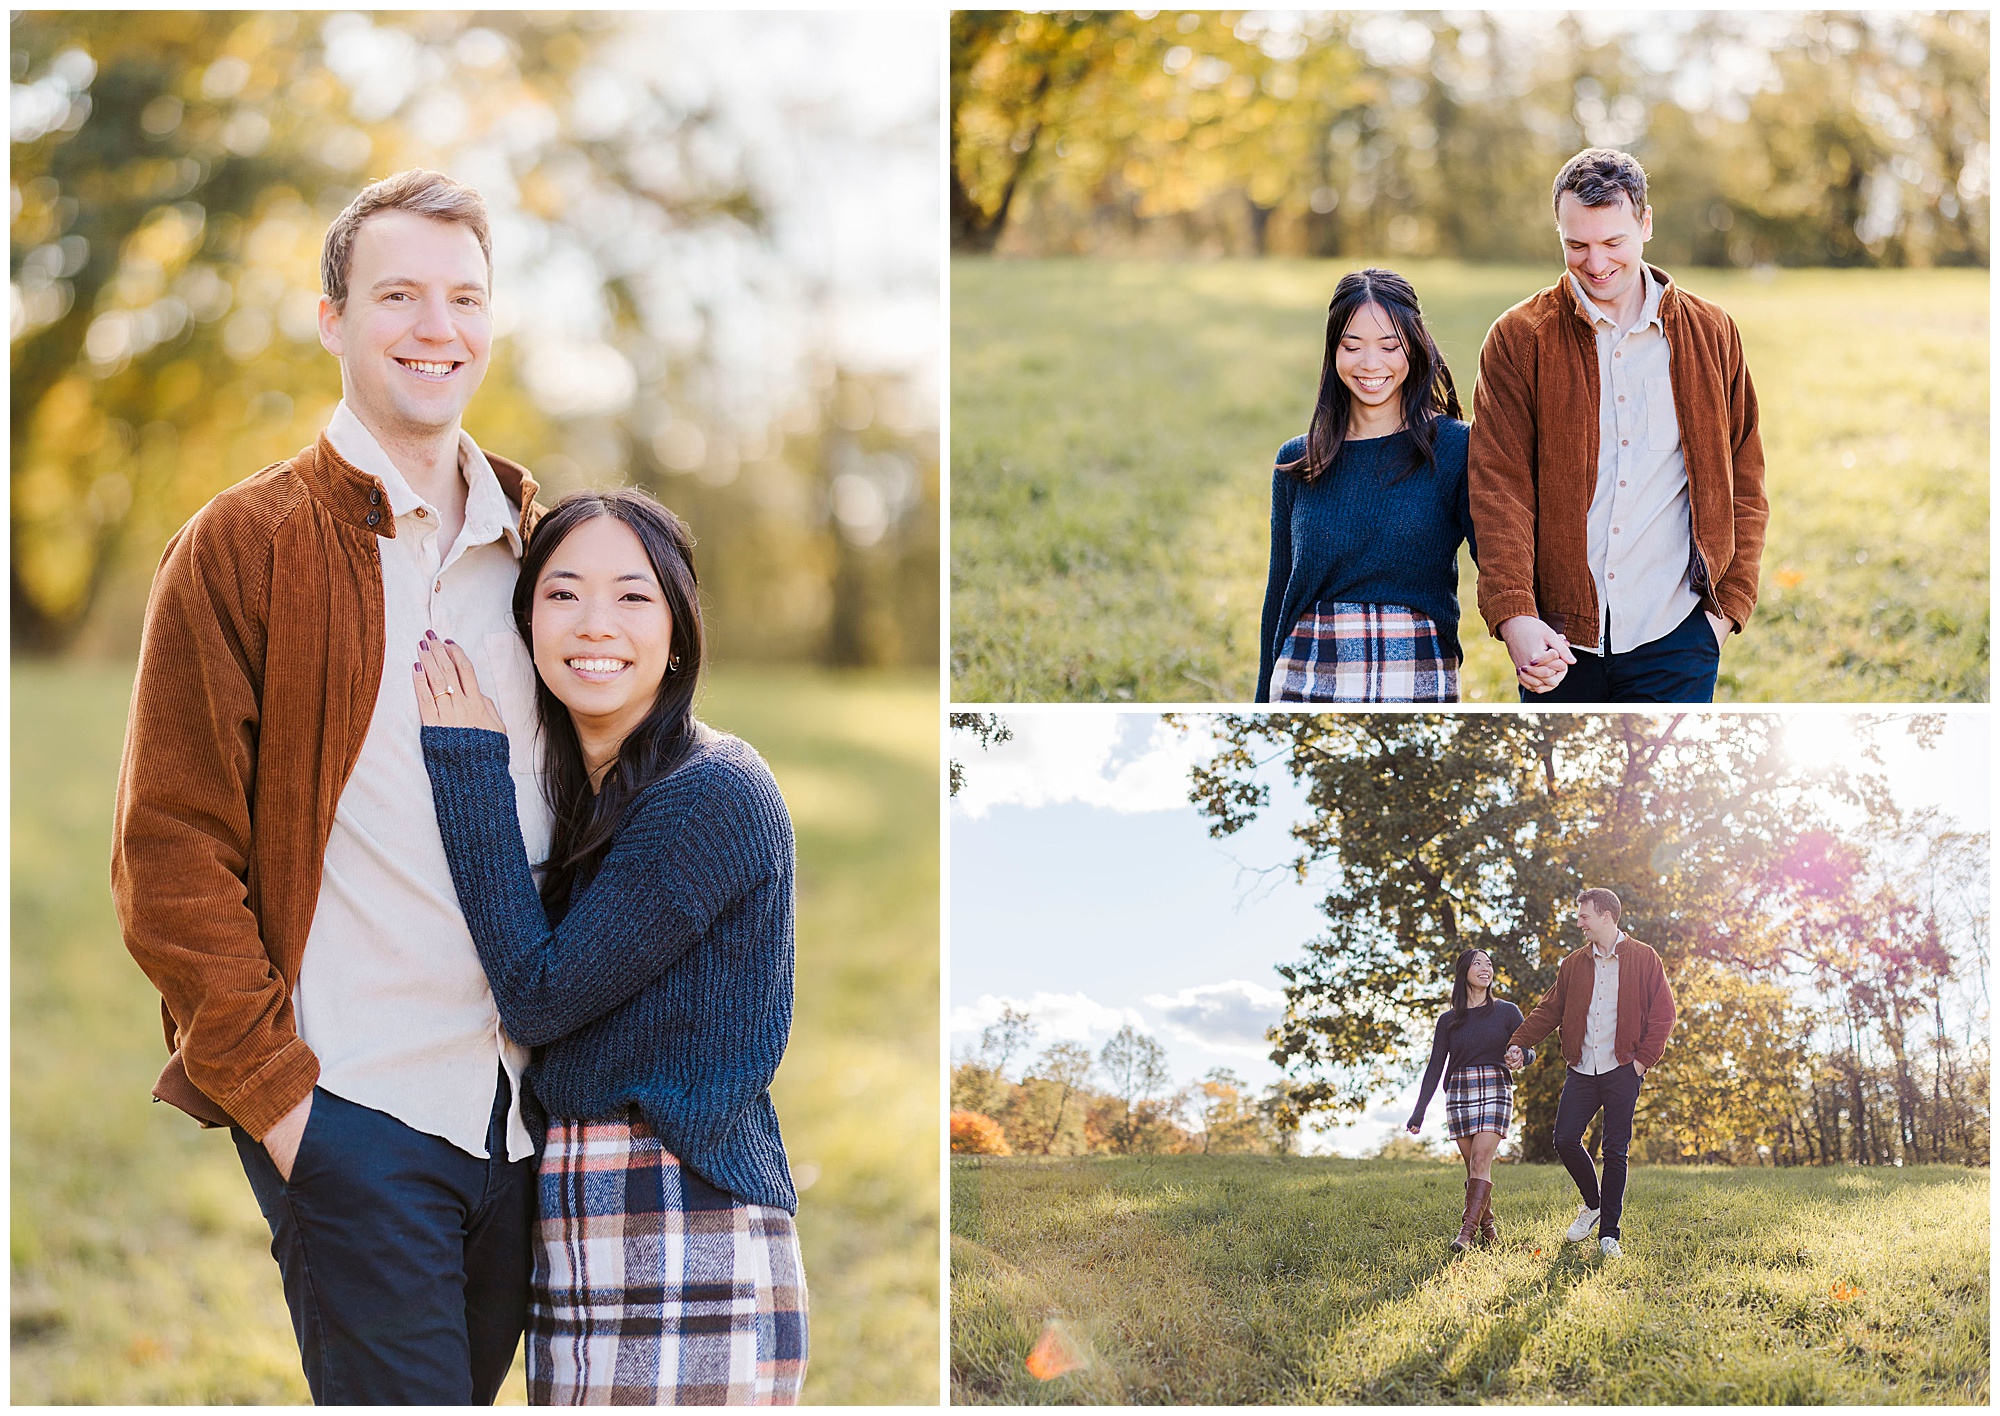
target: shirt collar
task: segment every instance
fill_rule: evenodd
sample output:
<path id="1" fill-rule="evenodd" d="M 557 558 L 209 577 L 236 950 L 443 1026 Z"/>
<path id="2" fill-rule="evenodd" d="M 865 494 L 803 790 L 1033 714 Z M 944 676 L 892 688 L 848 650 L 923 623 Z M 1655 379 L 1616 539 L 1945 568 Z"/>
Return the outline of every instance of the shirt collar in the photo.
<path id="1" fill-rule="evenodd" d="M 464 525 L 459 544 L 469 547 L 505 537 L 517 558 L 523 550 L 515 514 L 490 463 L 469 434 L 459 430 L 459 466 L 468 488 Z M 371 432 L 343 399 L 336 407 L 325 432 L 335 451 L 355 468 L 378 479 L 383 485 L 392 515 L 399 518 L 426 504 L 410 485 Z"/>
<path id="2" fill-rule="evenodd" d="M 1621 930 L 1607 950 L 1601 950 L 1593 940 L 1591 947 L 1593 957 L 1601 959 L 1616 959 L 1618 955 L 1618 945 L 1626 939 L 1626 935 Z"/>
<path id="3" fill-rule="evenodd" d="M 1641 269 L 1643 298 L 1641 315 L 1632 328 L 1638 329 L 1650 324 L 1659 326 L 1664 333 L 1659 314 L 1664 288 L 1652 274 L 1650 266 L 1642 262 Z M 1594 325 L 1607 324 L 1616 330 L 1616 320 L 1591 300 L 1572 271 L 1567 273 L 1573 291 L 1586 317 Z"/>

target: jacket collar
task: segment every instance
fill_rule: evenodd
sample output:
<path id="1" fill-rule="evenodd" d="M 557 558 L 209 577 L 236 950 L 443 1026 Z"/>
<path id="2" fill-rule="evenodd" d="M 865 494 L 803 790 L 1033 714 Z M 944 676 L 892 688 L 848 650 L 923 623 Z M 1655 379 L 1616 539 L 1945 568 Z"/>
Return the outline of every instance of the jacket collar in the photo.
<path id="1" fill-rule="evenodd" d="M 310 490 L 335 518 L 375 535 L 394 538 L 396 520 L 389 506 L 389 494 L 381 479 L 364 472 L 341 457 L 323 432 L 312 447 L 304 450 L 295 461 Z M 534 501 L 540 487 L 524 466 L 489 452 L 485 455 L 503 492 L 518 511 L 517 533 L 525 543 L 544 509 Z"/>

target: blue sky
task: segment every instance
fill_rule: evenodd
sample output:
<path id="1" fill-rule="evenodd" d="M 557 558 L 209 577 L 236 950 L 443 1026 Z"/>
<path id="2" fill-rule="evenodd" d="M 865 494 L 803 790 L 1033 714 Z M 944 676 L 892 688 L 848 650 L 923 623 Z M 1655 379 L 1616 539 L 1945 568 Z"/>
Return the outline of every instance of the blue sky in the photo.
<path id="1" fill-rule="evenodd" d="M 1062 1039 L 1098 1048 L 1126 1020 L 1161 1040 L 1181 1081 L 1227 1066 L 1258 1088 L 1278 1078 L 1260 1034 L 1283 1009 L 1277 965 L 1295 959 L 1321 926 L 1317 890 L 1272 867 L 1293 854 L 1287 826 L 1298 817 L 1303 799 L 1282 772 L 1269 773 L 1273 803 L 1246 831 L 1216 841 L 1187 799 L 1186 769 L 1205 756 L 1203 731 L 1175 732 L 1152 714 L 1070 707 L 1007 712 L 1016 739 L 987 751 L 957 734 L 952 746 L 969 779 L 950 810 L 950 1024 L 954 1053 L 969 1049 L 1005 1001 L 1027 1009 L 1038 1025 L 1033 1051 Z M 1979 712 L 1951 714 L 1940 749 L 1920 752 L 1895 727 L 1879 734 L 1888 775 L 1902 802 L 1940 805 L 1972 829 L 1988 829 L 1989 716 Z M 1312 1149 L 1357 1153 L 1373 1148 L 1409 1115 L 1413 1087 L 1381 1100 L 1358 1122 L 1306 1140 Z M 1806 756 L 1848 755 L 1854 747 L 1845 715 L 1793 710 L 1791 735 Z M 1442 1136 L 1442 1111 L 1434 1104 L 1425 1131 Z"/>

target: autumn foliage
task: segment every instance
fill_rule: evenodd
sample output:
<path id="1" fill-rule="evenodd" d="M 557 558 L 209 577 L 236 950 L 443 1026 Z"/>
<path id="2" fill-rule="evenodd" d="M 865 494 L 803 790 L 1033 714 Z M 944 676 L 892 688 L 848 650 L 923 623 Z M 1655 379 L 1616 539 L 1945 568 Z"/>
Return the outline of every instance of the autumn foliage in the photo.
<path id="1" fill-rule="evenodd" d="M 954 1110 L 950 1117 L 951 1148 L 954 1153 L 1005 1156 L 1013 1154 L 1000 1124 L 990 1117 L 974 1111 Z"/>

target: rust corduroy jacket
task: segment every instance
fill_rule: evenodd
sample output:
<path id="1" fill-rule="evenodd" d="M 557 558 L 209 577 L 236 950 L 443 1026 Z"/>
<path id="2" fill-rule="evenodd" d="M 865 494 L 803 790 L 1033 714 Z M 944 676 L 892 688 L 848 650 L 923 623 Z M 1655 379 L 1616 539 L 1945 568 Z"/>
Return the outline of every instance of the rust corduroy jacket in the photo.
<path id="1" fill-rule="evenodd" d="M 1620 1066 L 1636 1059 L 1646 1071 L 1658 1064 L 1677 1017 L 1675 1002 L 1656 950 L 1628 936 L 1618 946 L 1619 978 L 1613 1056 Z M 1594 978 L 1592 947 L 1587 943 L 1561 961 L 1554 986 L 1546 992 L 1511 1038 L 1510 1044 L 1530 1049 L 1559 1027 L 1562 1053 L 1568 1066 L 1576 1066 L 1581 1059 Z"/>
<path id="2" fill-rule="evenodd" d="M 126 946 L 160 991 L 170 1061 L 154 1093 L 212 1124 L 234 1121 L 258 1139 L 312 1090 L 319 1061 L 296 1033 L 291 1001 L 321 886 L 323 860 L 338 800 L 361 751 L 382 677 L 386 631 L 378 536 L 394 537 L 394 524 L 381 483 L 339 457 L 324 438 L 217 495 L 170 540 L 150 592 L 116 796 L 111 879 Z M 487 454 L 504 491 L 520 507 L 524 538 L 540 515 L 535 482 L 521 466 Z"/>
<path id="3" fill-rule="evenodd" d="M 1501 314 L 1481 347 L 1468 456 L 1469 494 L 1479 545 L 1478 598 L 1481 615 L 1496 638 L 1504 620 L 1534 614 L 1578 645 L 1596 648 L 1602 615 L 1587 560 L 1587 522 L 1598 468 L 1600 384 L 1594 331 L 1566 277 Z M 1673 398 L 1688 479 L 1692 527 L 1689 580 L 1706 611 L 1726 617 L 1741 631 L 1754 609 L 1768 513 L 1757 402 L 1737 328 L 1720 307 L 1682 291 L 1663 270 L 1648 267 L 1664 287 L 1659 315 L 1668 343 Z"/>

